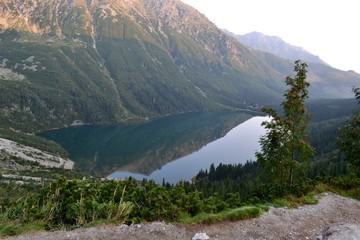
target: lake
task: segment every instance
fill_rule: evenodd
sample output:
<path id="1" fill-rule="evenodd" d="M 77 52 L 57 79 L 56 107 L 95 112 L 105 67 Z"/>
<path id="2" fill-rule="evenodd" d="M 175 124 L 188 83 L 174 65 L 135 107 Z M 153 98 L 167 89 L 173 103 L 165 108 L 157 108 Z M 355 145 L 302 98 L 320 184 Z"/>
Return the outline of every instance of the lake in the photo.
<path id="1" fill-rule="evenodd" d="M 171 183 L 190 179 L 202 169 L 208 169 L 213 162 L 216 166 L 220 163 L 244 163 L 248 160 L 254 160 L 255 151 L 259 149 L 259 137 L 266 131 L 259 125 L 267 118 L 256 116 L 258 114 L 250 111 L 216 111 L 212 112 L 205 112 L 187 113 L 165 117 L 139 124 L 113 125 L 89 125 L 72 127 L 47 131 L 39 135 L 55 141 L 68 151 L 71 158 L 79 169 L 95 176 L 114 178 L 124 178 L 130 176 L 140 180 L 144 178 L 153 179 L 159 183 L 164 180 Z"/>
<path id="2" fill-rule="evenodd" d="M 144 178 L 152 179 L 161 184 L 164 178 L 166 182 L 172 183 L 176 183 L 182 180 L 188 180 L 195 176 L 201 169 L 209 169 L 210 165 L 213 164 L 217 167 L 220 163 L 227 164 L 233 164 L 244 163 L 248 160 L 255 160 L 255 152 L 260 150 L 259 140 L 261 136 L 265 134 L 265 130 L 260 124 L 268 118 L 265 117 L 253 117 L 233 129 L 223 137 L 212 142 L 203 147 L 199 150 L 191 154 L 178 159 L 165 165 L 160 169 L 156 170 L 148 176 L 141 174 L 131 173 L 124 171 L 117 171 L 109 175 L 108 178 L 125 178 L 130 176 L 140 180 Z"/>

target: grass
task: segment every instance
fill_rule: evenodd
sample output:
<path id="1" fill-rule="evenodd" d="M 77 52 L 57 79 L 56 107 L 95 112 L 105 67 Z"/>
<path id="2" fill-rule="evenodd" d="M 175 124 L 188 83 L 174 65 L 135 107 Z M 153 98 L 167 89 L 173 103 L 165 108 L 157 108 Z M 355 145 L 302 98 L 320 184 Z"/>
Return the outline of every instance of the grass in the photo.
<path id="1" fill-rule="evenodd" d="M 259 205 L 257 206 L 244 206 L 239 208 L 231 209 L 230 209 L 217 213 L 210 214 L 206 213 L 201 213 L 196 215 L 192 217 L 187 214 L 181 215 L 179 221 L 181 223 L 188 223 L 186 224 L 195 223 L 202 223 L 211 224 L 228 220 L 230 221 L 234 221 L 247 219 L 259 217 L 263 212 L 269 210 L 268 206 L 264 205 Z"/>
<path id="2" fill-rule="evenodd" d="M 278 208 L 287 207 L 287 208 L 291 207 L 291 202 L 290 204 L 289 200 L 282 198 L 281 199 L 277 199 L 273 200 L 272 205 L 273 207 Z"/>
<path id="3" fill-rule="evenodd" d="M 7 222 L 5 223 L 0 223 L 0 238 L 6 236 L 10 236 L 19 235 L 27 232 L 34 231 L 46 230 L 46 223 L 36 222 L 26 224 L 22 224 L 17 222 Z"/>
<path id="4" fill-rule="evenodd" d="M 322 182 L 317 183 L 313 188 L 314 189 L 301 197 L 297 197 L 293 195 L 289 195 L 284 198 L 276 199 L 269 204 L 277 208 L 285 207 L 290 208 L 296 208 L 305 204 L 309 205 L 313 205 L 318 203 L 316 196 L 322 193 L 326 192 L 330 192 L 346 197 L 355 199 L 360 201 L 360 185 L 355 181 L 359 180 L 355 180 L 348 188 L 341 186 L 337 186 L 338 182 L 343 181 L 343 177 L 335 180 L 334 184 L 330 184 Z M 347 182 L 351 182 L 349 179 Z"/>
<path id="5" fill-rule="evenodd" d="M 345 191 L 341 194 L 343 196 L 352 198 L 360 201 L 360 187 L 356 188 L 358 189 L 353 189 Z"/>
<path id="6" fill-rule="evenodd" d="M 313 195 L 309 193 L 309 194 L 299 197 L 298 197 L 291 195 L 287 196 L 287 200 L 289 201 L 291 209 L 292 208 L 296 208 L 305 205 L 313 205 L 318 203 L 318 202 L 314 197 L 314 195 Z"/>
<path id="7" fill-rule="evenodd" d="M 289 208 L 296 208 L 305 205 L 313 205 L 318 203 L 318 200 L 314 197 L 317 195 L 327 191 L 330 191 L 330 186 L 327 185 L 323 183 L 319 183 L 313 187 L 313 190 L 300 197 L 293 195 L 287 195 L 286 197 L 282 198 L 275 199 L 269 204 L 276 208 L 284 208 L 282 207 Z"/>
<path id="8" fill-rule="evenodd" d="M 342 196 L 352 198 L 360 201 L 360 178 L 357 178 L 353 176 L 343 176 L 345 177 L 341 177 L 333 179 L 330 184 L 326 185 L 330 185 L 329 190 L 330 191 L 334 193 L 338 194 Z"/>

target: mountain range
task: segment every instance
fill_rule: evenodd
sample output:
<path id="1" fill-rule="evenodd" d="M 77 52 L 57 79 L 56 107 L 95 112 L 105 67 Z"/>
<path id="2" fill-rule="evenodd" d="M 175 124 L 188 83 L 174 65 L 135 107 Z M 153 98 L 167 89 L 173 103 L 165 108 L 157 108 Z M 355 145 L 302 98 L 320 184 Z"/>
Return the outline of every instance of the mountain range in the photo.
<path id="1" fill-rule="evenodd" d="M 10 127 L 30 132 L 85 123 L 108 123 L 135 122 L 171 114 L 218 109 L 245 108 L 252 104 L 276 104 L 281 100 L 286 75 L 292 74 L 293 61 L 245 46 L 236 39 L 220 30 L 201 13 L 178 0 L 36 0 L 1 0 L 0 5 L 0 121 L 4 127 Z M 360 75 L 352 71 L 340 71 L 323 63 L 309 62 L 308 78 L 311 83 L 310 94 L 312 98 L 341 98 L 352 97 L 351 88 L 360 82 Z"/>
<path id="2" fill-rule="evenodd" d="M 246 46 L 262 51 L 271 53 L 277 56 L 294 61 L 300 59 L 306 62 L 313 63 L 318 63 L 328 65 L 327 63 L 320 59 L 320 57 L 312 54 L 301 47 L 295 46 L 287 43 L 278 36 L 270 36 L 263 34 L 259 32 L 252 32 L 242 35 L 238 35 L 226 30 L 223 30 L 228 34 L 238 39 L 238 41 Z"/>

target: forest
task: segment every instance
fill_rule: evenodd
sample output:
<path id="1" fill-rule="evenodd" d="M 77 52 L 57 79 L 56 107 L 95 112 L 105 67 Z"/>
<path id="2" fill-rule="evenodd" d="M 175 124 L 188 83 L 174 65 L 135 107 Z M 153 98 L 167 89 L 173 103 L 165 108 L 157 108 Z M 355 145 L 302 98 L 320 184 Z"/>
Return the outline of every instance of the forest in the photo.
<path id="1" fill-rule="evenodd" d="M 256 153 L 257 161 L 241 164 L 210 166 L 209 170 L 202 170 L 190 181 L 182 181 L 176 184 L 169 184 L 164 180 L 162 184 L 157 184 L 151 180 L 137 181 L 131 178 L 121 181 L 96 178 L 84 175 L 81 179 L 75 176 L 78 174 L 59 175 L 50 182 L 34 183 L 13 186 L 2 182 L 0 188 L 1 192 L 0 203 L 0 236 L 20 234 L 25 231 L 42 229 L 49 230 L 66 228 L 71 229 L 105 223 L 129 224 L 141 222 L 160 221 L 191 223 L 197 222 L 210 223 L 226 220 L 239 220 L 258 216 L 272 206 L 281 206 L 294 207 L 303 204 L 316 204 L 313 196 L 321 192 L 330 191 L 360 200 L 360 109 L 353 111 L 350 118 L 341 117 L 334 120 L 310 122 L 310 113 L 307 109 L 305 101 L 308 97 L 307 89 L 309 84 L 306 80 L 306 64 L 296 61 L 294 71 L 297 75 L 287 77 L 285 81 L 288 88 L 284 94 L 284 100 L 281 104 L 281 113 L 272 107 L 264 108 L 263 112 L 271 116 L 271 121 L 262 123 L 268 132 L 260 139 L 261 151 Z M 358 107 L 360 103 L 360 88 L 353 88 Z"/>

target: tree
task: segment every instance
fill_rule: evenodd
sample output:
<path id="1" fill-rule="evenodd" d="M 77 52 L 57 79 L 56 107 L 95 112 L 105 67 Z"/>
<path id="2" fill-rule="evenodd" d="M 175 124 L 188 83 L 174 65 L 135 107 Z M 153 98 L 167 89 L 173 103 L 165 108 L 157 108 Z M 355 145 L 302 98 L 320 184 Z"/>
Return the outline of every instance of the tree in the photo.
<path id="1" fill-rule="evenodd" d="M 353 116 L 347 121 L 346 125 L 339 129 L 339 136 L 337 142 L 340 149 L 340 153 L 344 156 L 346 161 L 350 163 L 350 170 L 354 173 L 360 176 L 360 109 L 354 111 Z M 353 88 L 354 93 L 359 105 L 360 105 L 360 88 Z"/>
<path id="2" fill-rule="evenodd" d="M 294 70 L 296 74 L 294 78 L 290 76 L 286 77 L 286 84 L 289 88 L 284 94 L 285 99 L 281 104 L 284 116 L 282 118 L 273 108 L 266 108 L 262 110 L 269 115 L 271 121 L 265 121 L 262 124 L 268 132 L 260 139 L 261 151 L 256 153 L 257 158 L 263 169 L 263 175 L 266 180 L 270 181 L 280 187 L 291 187 L 294 183 L 299 182 L 305 178 L 309 163 L 310 158 L 314 156 L 314 150 L 307 140 L 307 127 L 310 117 L 305 107 L 304 101 L 308 96 L 308 88 L 310 84 L 306 80 L 307 64 L 297 60 L 295 64 Z"/>

